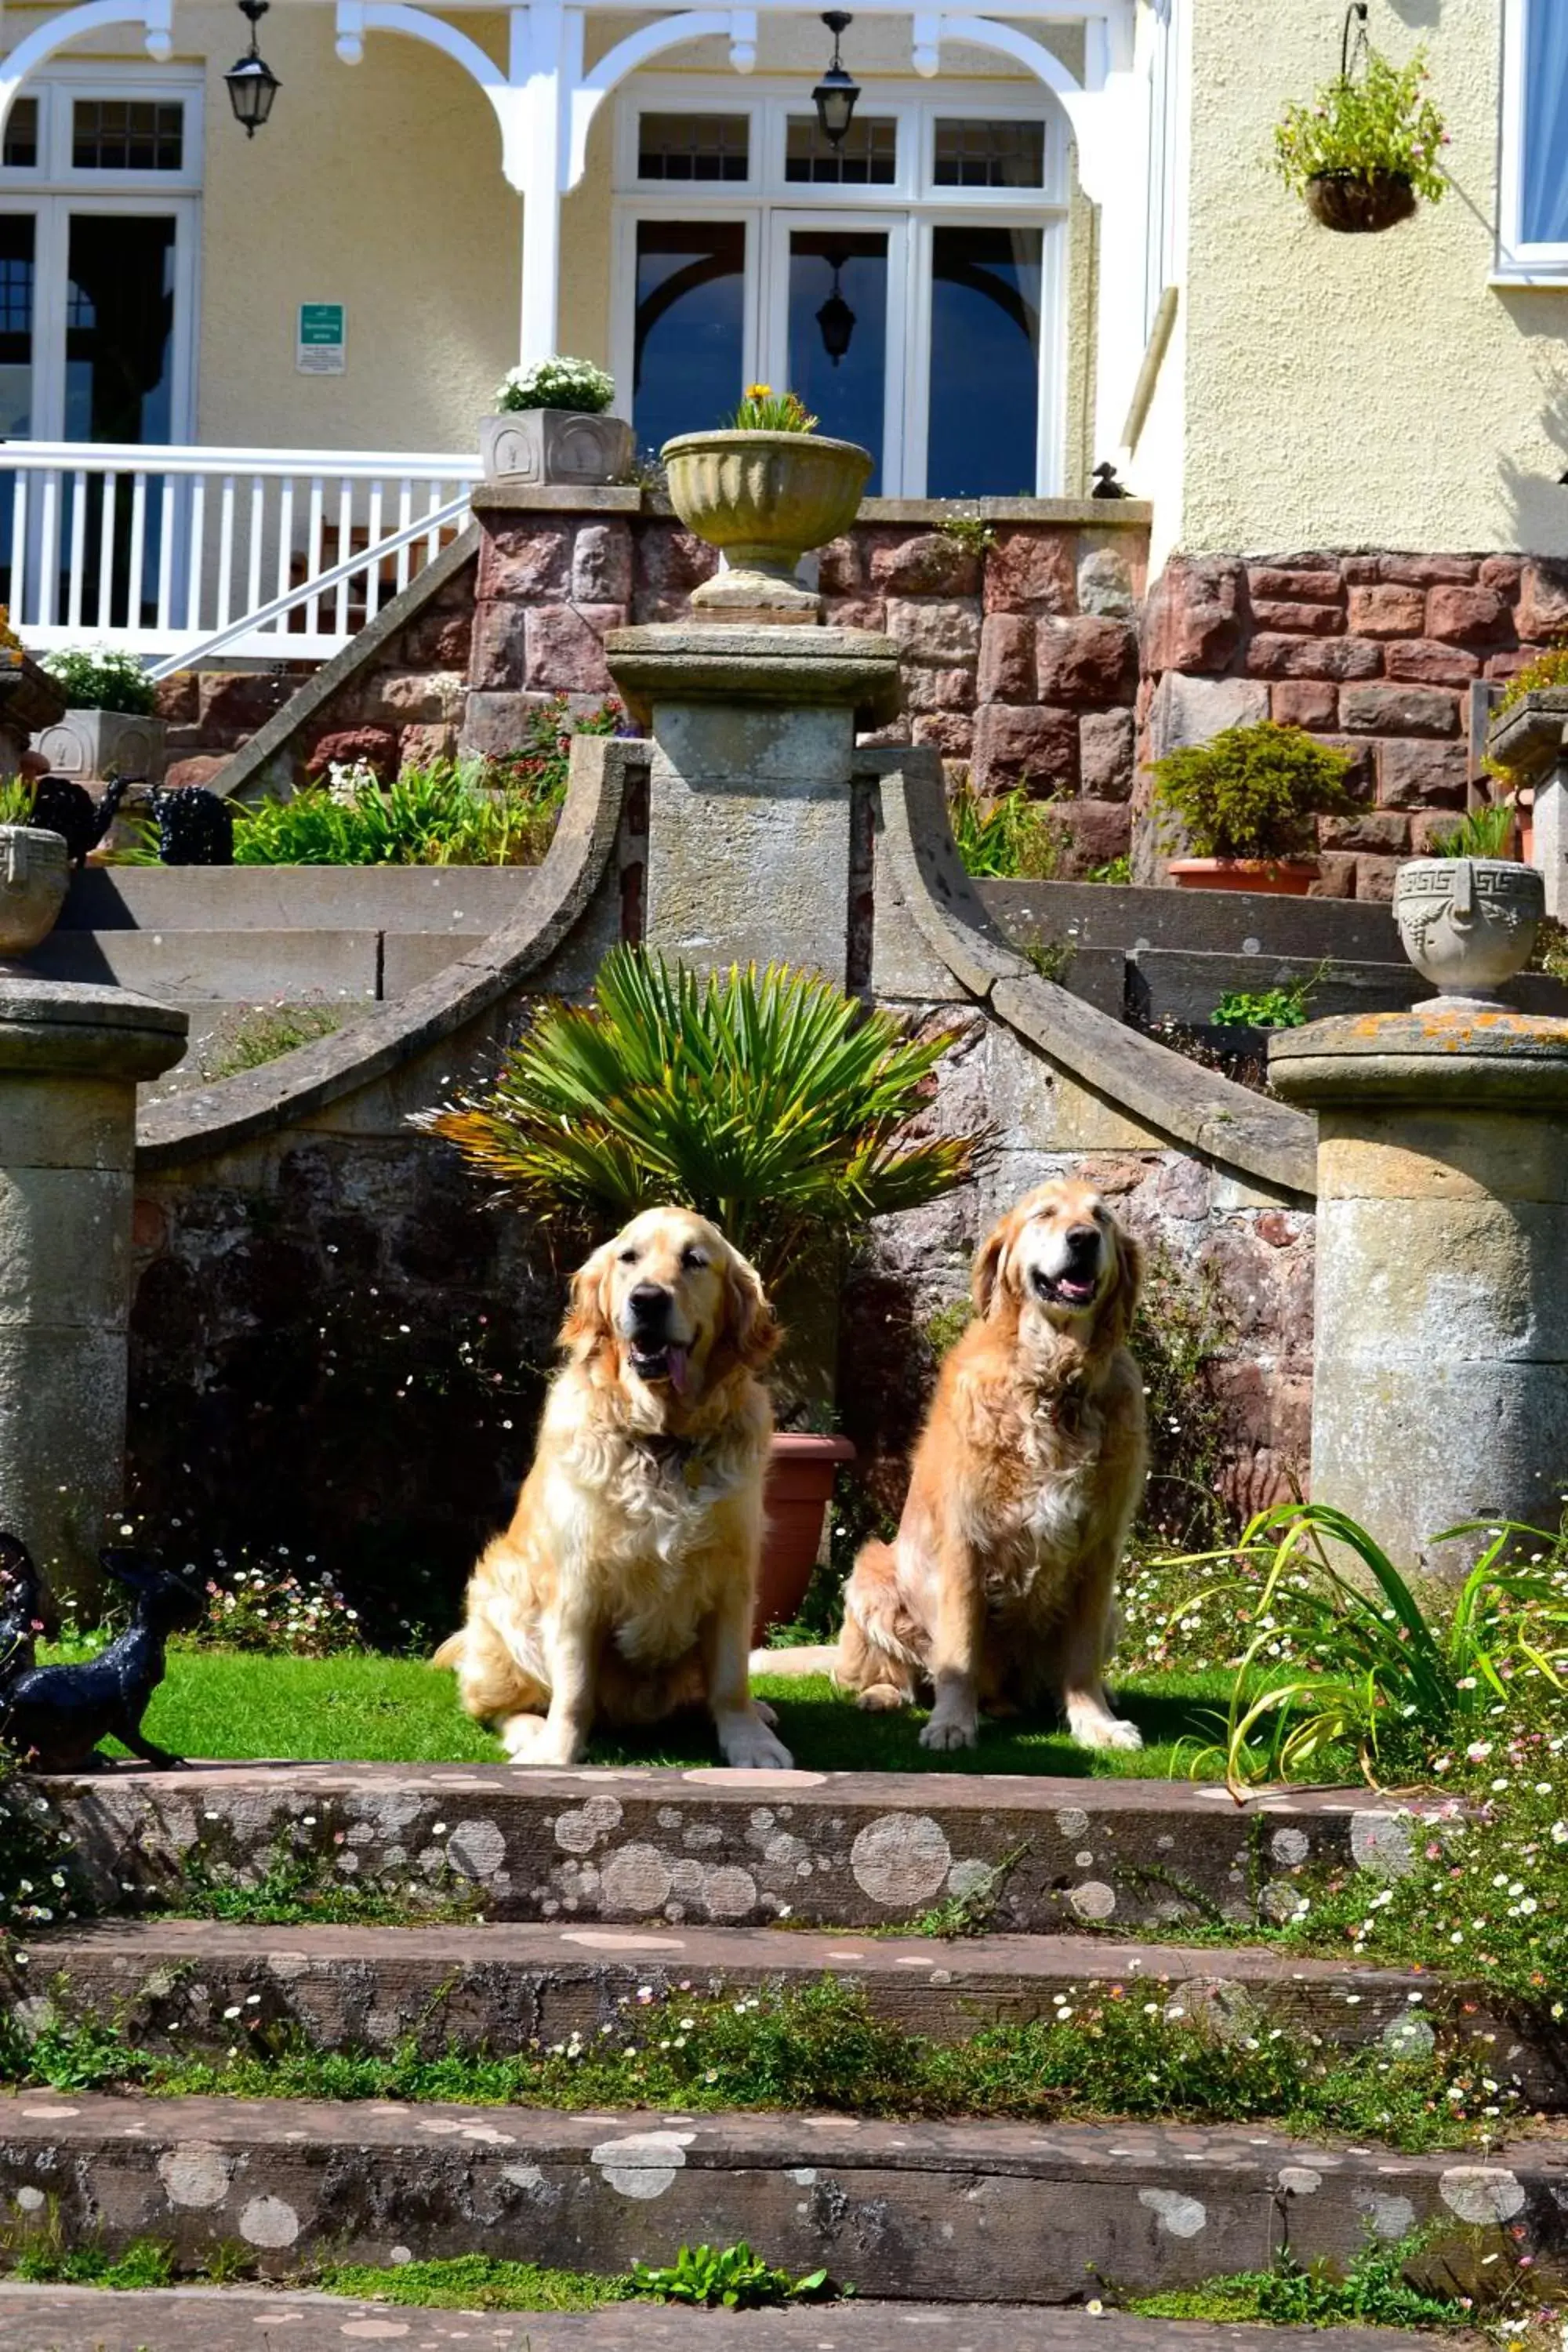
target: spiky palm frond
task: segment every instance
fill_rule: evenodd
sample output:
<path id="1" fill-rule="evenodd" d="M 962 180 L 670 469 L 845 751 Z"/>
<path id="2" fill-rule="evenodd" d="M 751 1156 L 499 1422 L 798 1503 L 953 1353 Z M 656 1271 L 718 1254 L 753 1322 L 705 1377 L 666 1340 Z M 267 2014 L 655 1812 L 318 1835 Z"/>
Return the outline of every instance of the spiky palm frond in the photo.
<path id="1" fill-rule="evenodd" d="M 544 1214 L 577 1208 L 618 1223 L 655 1202 L 677 1201 L 713 1218 L 766 1275 L 777 1271 L 805 1243 L 940 1197 L 968 1176 L 977 1137 L 911 1138 L 908 1123 L 927 1106 L 932 1075 L 952 1037 L 911 1038 L 889 1013 L 869 1011 L 820 978 L 775 964 L 701 976 L 649 952 L 616 947 L 601 966 L 591 1009 L 550 1005 L 515 1047 L 490 1087 L 445 1108 L 425 1123 L 457 1145 L 470 1163 Z"/>

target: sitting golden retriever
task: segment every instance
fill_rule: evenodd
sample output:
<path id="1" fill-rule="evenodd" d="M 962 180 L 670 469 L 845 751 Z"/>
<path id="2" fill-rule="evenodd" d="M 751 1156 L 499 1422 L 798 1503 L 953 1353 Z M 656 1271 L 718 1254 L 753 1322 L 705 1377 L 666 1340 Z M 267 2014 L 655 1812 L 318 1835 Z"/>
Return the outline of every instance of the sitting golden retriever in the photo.
<path id="1" fill-rule="evenodd" d="M 778 1346 L 779 1329 L 756 1273 L 710 1222 L 678 1208 L 655 1208 L 639 1214 L 577 1271 L 560 1341 L 568 1360 L 547 1395 L 534 1459 L 508 1531 L 489 1545 L 468 1581 L 466 1624 L 437 1652 L 437 1664 L 456 1667 L 464 1708 L 496 1727 L 514 1762 L 565 1768 L 581 1759 L 595 1720 L 646 1723 L 705 1698 L 727 1762 L 744 1768 L 788 1767 L 792 1760 L 749 1691 L 748 1651 L 762 1534 L 763 1480 L 772 1428 L 771 1405 L 754 1373 Z"/>
<path id="2" fill-rule="evenodd" d="M 1142 1382 L 1124 1343 L 1142 1280 L 1142 1253 L 1087 1184 L 1054 1181 L 1027 1195 L 995 1227 L 978 1254 L 972 1280 L 976 1318 L 947 1357 L 919 1445 L 897 1538 L 863 1547 L 846 1590 L 846 1615 L 834 1671 L 864 1707 L 900 1707 L 931 1684 L 935 1704 L 921 1741 L 934 1750 L 973 1746 L 981 1707 L 1001 1714 L 1054 1694 L 1073 1738 L 1088 1747 L 1138 1748 L 1140 1733 L 1111 1712 L 1101 1680 L 1113 1633 L 1115 1575 L 1146 1475 Z"/>

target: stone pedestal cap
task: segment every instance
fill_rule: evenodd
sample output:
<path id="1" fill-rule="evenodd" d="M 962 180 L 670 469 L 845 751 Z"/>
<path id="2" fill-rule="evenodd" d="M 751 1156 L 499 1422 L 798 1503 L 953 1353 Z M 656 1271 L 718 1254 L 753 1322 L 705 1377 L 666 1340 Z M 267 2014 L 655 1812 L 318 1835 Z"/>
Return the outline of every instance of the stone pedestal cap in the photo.
<path id="1" fill-rule="evenodd" d="M 1276 1093 L 1309 1107 L 1381 1102 L 1468 1102 L 1558 1108 L 1568 1103 L 1568 1020 L 1485 1009 L 1447 1010 L 1437 1002 L 1404 1012 L 1333 1017 L 1274 1035 L 1269 1042 L 1268 1077 Z"/>
<path id="2" fill-rule="evenodd" d="M 888 725 L 902 707 L 899 652 L 895 640 L 874 632 L 826 627 L 736 626 L 695 622 L 653 625 L 611 631 L 605 638 L 605 656 L 611 677 L 635 719 L 647 726 L 654 702 L 728 702 L 742 706 L 762 703 L 797 708 L 848 708 L 863 730 Z"/>
<path id="3" fill-rule="evenodd" d="M 181 1059 L 188 1038 L 189 1018 L 185 1010 L 162 1005 L 124 990 L 35 980 L 16 974 L 0 976 L 0 1071 L 89 1076 L 132 1082 L 155 1078 Z"/>

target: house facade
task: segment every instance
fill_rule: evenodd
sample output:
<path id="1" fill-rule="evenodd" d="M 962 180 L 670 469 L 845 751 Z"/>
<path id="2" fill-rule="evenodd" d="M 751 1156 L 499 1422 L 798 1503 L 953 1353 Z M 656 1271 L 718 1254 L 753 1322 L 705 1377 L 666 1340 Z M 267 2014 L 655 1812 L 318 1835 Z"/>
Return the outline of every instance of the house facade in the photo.
<path id="1" fill-rule="evenodd" d="M 842 146 L 821 136 L 811 99 L 832 41 L 809 5 L 632 13 L 554 0 L 510 8 L 276 0 L 258 35 L 279 90 L 254 138 L 234 121 L 223 77 L 250 36 L 227 0 L 107 0 L 30 9 L 11 2 L 0 26 L 0 409 L 9 446 L 0 572 L 28 643 L 113 637 L 155 658 L 191 656 L 321 659 L 452 535 L 477 478 L 476 426 L 507 366 L 561 350 L 608 365 L 642 448 L 720 416 L 753 377 L 795 386 L 825 424 L 873 449 L 872 546 L 836 570 L 867 619 L 899 533 L 929 536 L 948 501 L 1003 536 L 1075 530 L 1097 465 L 1112 463 L 1137 501 L 1112 533 L 1143 603 L 1141 658 L 1106 707 L 1136 714 L 1145 751 L 1269 711 L 1356 746 L 1365 814 L 1325 837 L 1335 887 L 1373 892 L 1468 788 L 1475 688 L 1568 626 L 1568 0 L 1371 0 L 1369 37 L 1397 59 L 1424 39 L 1448 136 L 1447 199 L 1384 236 L 1334 236 L 1268 170 L 1272 125 L 1338 66 L 1339 22 L 1298 0 L 1258 16 L 1241 0 L 1032 0 L 1007 12 L 862 10 L 842 44 L 862 95 Z M 1026 583 L 950 588 L 918 656 L 965 675 L 922 710 L 925 738 L 966 757 L 989 707 L 1051 714 L 1064 624 L 1108 620 L 1103 603 Z M 1079 790 L 1044 721 L 1011 734 L 1048 747 L 996 768 L 1044 791 Z"/>

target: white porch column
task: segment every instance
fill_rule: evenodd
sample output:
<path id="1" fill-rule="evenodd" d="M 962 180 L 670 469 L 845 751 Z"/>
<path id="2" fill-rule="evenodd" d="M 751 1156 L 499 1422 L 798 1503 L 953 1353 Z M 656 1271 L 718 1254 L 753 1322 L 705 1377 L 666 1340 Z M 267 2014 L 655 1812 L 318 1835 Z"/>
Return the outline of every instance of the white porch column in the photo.
<path id="1" fill-rule="evenodd" d="M 1068 103 L 1077 143 L 1079 185 L 1100 210 L 1097 304 L 1094 452 L 1096 461 L 1115 460 L 1121 447 L 1124 423 L 1143 356 L 1151 89 L 1146 77 L 1130 70 L 1111 70 L 1098 89 Z"/>
<path id="2" fill-rule="evenodd" d="M 561 202 L 569 170 L 569 111 L 572 96 L 581 79 L 584 27 L 581 9 L 564 7 L 560 0 L 533 0 L 511 10 L 509 81 L 519 110 L 519 153 L 524 205 L 520 357 L 524 365 L 552 356 L 557 348 L 561 256 Z"/>

